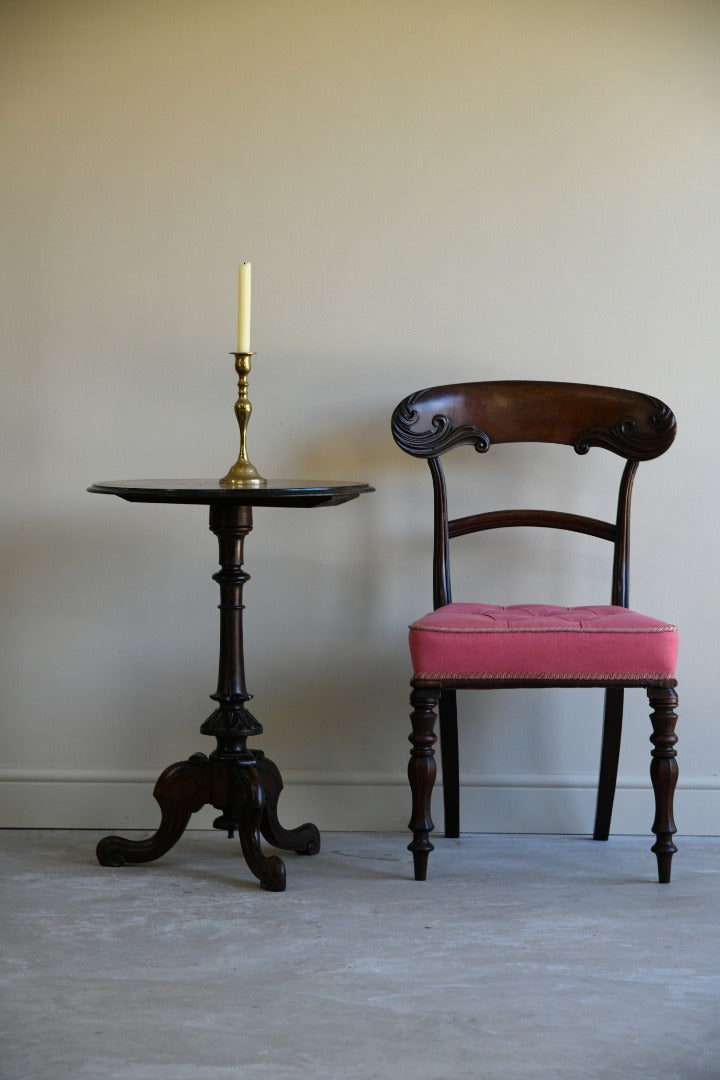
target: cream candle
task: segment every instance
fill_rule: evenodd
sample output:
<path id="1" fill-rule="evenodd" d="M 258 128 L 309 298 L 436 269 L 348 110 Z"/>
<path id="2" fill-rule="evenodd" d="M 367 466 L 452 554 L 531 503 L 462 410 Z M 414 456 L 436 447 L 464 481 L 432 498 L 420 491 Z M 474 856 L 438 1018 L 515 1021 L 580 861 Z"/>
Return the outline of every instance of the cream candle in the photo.
<path id="1" fill-rule="evenodd" d="M 250 353 L 251 298 L 251 262 L 243 262 L 239 268 L 238 305 L 238 328 L 237 349 L 238 353 Z"/>

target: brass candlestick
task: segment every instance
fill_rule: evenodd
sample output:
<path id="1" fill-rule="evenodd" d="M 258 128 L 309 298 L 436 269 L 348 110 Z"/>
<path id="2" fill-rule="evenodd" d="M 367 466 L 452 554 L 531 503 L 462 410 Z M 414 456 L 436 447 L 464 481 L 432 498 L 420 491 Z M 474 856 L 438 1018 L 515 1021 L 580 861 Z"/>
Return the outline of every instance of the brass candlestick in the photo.
<path id="1" fill-rule="evenodd" d="M 221 486 L 238 487 L 253 487 L 264 486 L 267 482 L 248 459 L 246 444 L 247 428 L 252 410 L 252 406 L 248 398 L 248 378 L 251 368 L 252 352 L 234 352 L 235 367 L 238 377 L 238 397 L 234 408 L 240 432 L 240 449 L 237 461 L 219 482 Z"/>

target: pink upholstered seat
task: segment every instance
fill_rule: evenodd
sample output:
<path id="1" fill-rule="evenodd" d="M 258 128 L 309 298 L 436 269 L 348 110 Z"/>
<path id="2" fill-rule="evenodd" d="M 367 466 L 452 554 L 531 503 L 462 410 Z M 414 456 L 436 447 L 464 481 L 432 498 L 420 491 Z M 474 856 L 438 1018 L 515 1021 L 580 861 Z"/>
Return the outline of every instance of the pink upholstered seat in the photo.
<path id="1" fill-rule="evenodd" d="M 620 680 L 624 682 L 674 679 L 678 642 L 677 627 L 616 605 L 571 607 L 538 604 L 497 606 L 480 603 L 450 603 L 422 617 L 410 626 L 410 650 L 415 678 L 449 680 L 546 680 L 554 682 L 565 679 L 596 681 Z"/>

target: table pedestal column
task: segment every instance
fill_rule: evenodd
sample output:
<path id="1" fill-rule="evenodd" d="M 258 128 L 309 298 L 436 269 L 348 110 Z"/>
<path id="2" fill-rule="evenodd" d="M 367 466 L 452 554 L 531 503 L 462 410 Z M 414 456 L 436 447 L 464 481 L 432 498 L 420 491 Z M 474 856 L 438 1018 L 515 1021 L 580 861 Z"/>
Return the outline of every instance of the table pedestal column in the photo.
<path id="1" fill-rule="evenodd" d="M 277 815 L 277 803 L 283 784 L 277 767 L 261 751 L 247 748 L 247 737 L 262 733 L 263 728 L 245 706 L 251 697 L 245 686 L 242 611 L 243 586 L 250 577 L 243 568 L 243 541 L 252 528 L 252 507 L 224 502 L 210 505 L 210 529 L 218 537 L 220 570 L 213 576 L 220 588 L 220 637 L 218 686 L 212 697 L 218 706 L 201 727 L 201 733 L 216 737 L 216 748 L 209 756 L 199 753 L 166 768 L 155 785 L 154 796 L 161 809 L 161 822 L 157 832 L 147 839 L 135 841 L 113 835 L 103 838 L 96 849 L 100 864 L 112 866 L 153 861 L 168 851 L 182 835 L 192 815 L 208 803 L 221 811 L 213 826 L 226 831 L 231 838 L 237 830 L 245 860 L 263 888 L 273 891 L 285 890 L 285 867 L 278 855 L 265 856 L 260 845 L 260 834 L 273 846 L 305 854 L 315 854 L 320 849 L 320 834 L 310 822 L 290 831 L 281 827 Z"/>

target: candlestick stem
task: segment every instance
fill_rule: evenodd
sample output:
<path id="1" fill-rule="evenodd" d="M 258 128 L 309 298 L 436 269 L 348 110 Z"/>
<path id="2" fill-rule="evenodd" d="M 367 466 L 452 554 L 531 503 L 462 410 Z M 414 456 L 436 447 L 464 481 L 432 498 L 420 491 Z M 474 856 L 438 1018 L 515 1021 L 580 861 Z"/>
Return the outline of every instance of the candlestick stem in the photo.
<path id="1" fill-rule="evenodd" d="M 234 352 L 236 372 L 238 376 L 238 398 L 234 407 L 240 433 L 240 450 L 237 460 L 227 473 L 219 482 L 222 486 L 237 487 L 251 487 L 264 486 L 266 481 L 249 460 L 247 453 L 247 429 L 252 409 L 248 396 L 248 379 L 251 367 L 252 352 Z"/>

